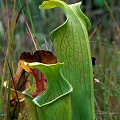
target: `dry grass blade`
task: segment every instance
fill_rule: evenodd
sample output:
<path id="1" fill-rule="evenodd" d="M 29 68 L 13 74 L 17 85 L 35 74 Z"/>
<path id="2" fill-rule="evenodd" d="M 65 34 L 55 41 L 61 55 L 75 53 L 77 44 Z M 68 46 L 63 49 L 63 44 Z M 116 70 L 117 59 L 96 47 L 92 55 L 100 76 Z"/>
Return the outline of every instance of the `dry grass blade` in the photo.
<path id="1" fill-rule="evenodd" d="M 27 27 L 32 40 L 34 44 L 36 50 L 38 50 L 37 45 L 34 38 L 29 26 L 27 22 L 26 23 Z"/>
<path id="2" fill-rule="evenodd" d="M 16 28 L 16 23 L 17 25 L 18 20 L 23 9 L 26 4 L 27 1 L 25 1 L 20 10 L 18 15 L 14 24 L 14 28 Z"/>
<path id="3" fill-rule="evenodd" d="M 19 99 L 15 85 L 14 80 L 12 73 L 12 71 L 9 63 L 7 58 L 6 56 L 7 65 L 8 65 L 11 77 L 12 78 L 15 89 L 16 97 L 18 101 L 19 105 L 20 108 L 20 106 Z"/>
<path id="4" fill-rule="evenodd" d="M 91 39 L 96 32 L 103 21 L 108 14 L 109 13 L 106 13 L 98 24 L 94 30 L 91 34 L 89 38 L 89 41 Z"/>
<path id="5" fill-rule="evenodd" d="M 19 13 L 14 24 L 15 24 L 15 28 L 16 26 L 16 25 L 20 16 L 21 13 L 23 9 L 26 4 L 27 1 L 25 1 L 21 8 Z"/>
<path id="6" fill-rule="evenodd" d="M 110 8 L 106 0 L 104 0 L 106 6 L 108 10 L 109 11 L 112 18 L 116 26 L 119 36 L 120 38 L 120 29 L 118 24 Z"/>

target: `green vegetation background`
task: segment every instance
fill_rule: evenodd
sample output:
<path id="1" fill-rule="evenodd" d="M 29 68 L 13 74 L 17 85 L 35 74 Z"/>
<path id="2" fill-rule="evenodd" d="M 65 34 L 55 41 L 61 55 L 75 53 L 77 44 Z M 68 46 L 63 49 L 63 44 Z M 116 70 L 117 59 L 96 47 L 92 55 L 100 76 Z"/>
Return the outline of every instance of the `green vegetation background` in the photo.
<path id="1" fill-rule="evenodd" d="M 120 4 L 119 0 L 83 0 L 82 9 L 86 15 L 87 15 L 91 22 L 92 26 L 91 30 L 89 32 L 89 36 L 107 12 L 108 13 L 107 17 L 103 21 L 95 34 L 90 41 L 91 46 L 91 50 L 92 56 L 96 56 L 96 66 L 94 67 L 95 77 L 101 82 L 95 84 L 95 96 L 96 116 L 98 120 L 120 120 L 120 63 L 120 32 L 119 28 L 120 22 Z M 48 48 L 54 52 L 54 48 L 50 40 L 49 35 L 52 30 L 61 24 L 65 21 L 65 17 L 63 13 L 60 9 L 44 10 L 40 11 L 39 6 L 44 0 L 38 0 L 34 1 L 32 0 L 28 0 L 28 5 L 34 26 L 34 30 L 30 21 L 29 12 L 26 4 L 21 14 L 17 24 L 14 36 L 14 41 L 12 61 L 13 61 L 13 75 L 17 68 L 17 62 L 18 64 L 20 54 L 24 51 L 35 51 L 35 47 L 27 30 L 26 21 L 27 21 L 31 29 L 37 43 L 39 49 L 44 49 L 47 47 L 44 45 L 45 39 L 49 43 Z M 7 30 L 7 25 L 8 19 L 6 9 L 6 0 L 0 0 L 0 79 L 1 81 L 4 74 L 4 80 L 10 79 L 10 76 L 8 66 L 4 67 L 5 56 L 6 52 L 9 42 Z M 13 9 L 14 0 L 8 1 L 8 9 L 9 13 L 10 23 L 12 23 Z M 21 8 L 20 2 L 23 6 L 24 0 L 17 0 L 16 7 L 16 18 Z M 63 0 L 67 3 L 74 3 L 79 2 L 79 0 Z M 12 24 L 11 25 L 12 28 Z"/>

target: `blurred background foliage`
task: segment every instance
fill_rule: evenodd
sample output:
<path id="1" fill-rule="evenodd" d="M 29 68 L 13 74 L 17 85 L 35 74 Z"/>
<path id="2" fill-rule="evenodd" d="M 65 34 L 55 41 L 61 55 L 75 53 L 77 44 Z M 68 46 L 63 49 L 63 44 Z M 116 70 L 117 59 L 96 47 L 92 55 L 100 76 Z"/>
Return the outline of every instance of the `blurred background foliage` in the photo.
<path id="1" fill-rule="evenodd" d="M 87 15 L 91 22 L 92 27 L 89 32 L 89 36 L 107 12 L 108 14 L 103 21 L 95 34 L 90 41 L 91 49 L 92 56 L 96 56 L 96 65 L 94 68 L 95 75 L 98 80 L 99 78 L 99 83 L 95 84 L 95 98 L 96 114 L 97 120 L 120 120 L 120 73 L 120 33 L 119 29 L 120 21 L 120 4 L 119 0 L 82 0 L 82 4 L 81 8 L 86 15 Z M 20 54 L 24 51 L 35 51 L 35 48 L 27 29 L 26 22 L 28 22 L 39 49 L 46 49 L 43 45 L 46 39 L 49 44 L 51 50 L 54 51 L 54 47 L 50 41 L 49 35 L 52 30 L 60 25 L 64 22 L 66 18 L 62 11 L 58 8 L 49 10 L 39 10 L 39 6 L 44 0 L 38 0 L 34 1 L 32 0 L 28 0 L 28 4 L 24 6 L 23 11 L 20 15 L 15 31 L 14 37 L 13 54 L 13 75 L 17 68 L 17 62 L 18 64 Z M 10 30 L 12 29 L 13 15 L 13 10 L 14 0 L 8 0 L 8 16 L 6 10 L 6 0 L 0 0 L 0 78 L 1 80 L 4 74 L 4 80 L 10 79 L 9 70 L 7 65 L 5 69 L 4 63 L 6 51 L 8 47 L 9 41 L 7 30 L 8 26 L 8 17 L 10 20 Z M 16 17 L 18 16 L 21 6 L 24 2 L 24 0 L 16 0 Z M 64 0 L 68 4 L 79 2 L 79 0 Z M 29 14 L 31 14 L 31 19 L 29 15 Z"/>

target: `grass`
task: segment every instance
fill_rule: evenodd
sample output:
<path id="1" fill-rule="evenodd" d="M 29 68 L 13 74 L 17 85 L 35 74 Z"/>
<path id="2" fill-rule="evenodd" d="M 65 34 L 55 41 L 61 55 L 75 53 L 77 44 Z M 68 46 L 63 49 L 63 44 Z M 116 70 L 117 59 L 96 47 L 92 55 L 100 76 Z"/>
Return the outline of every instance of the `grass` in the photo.
<path id="1" fill-rule="evenodd" d="M 24 7 L 16 25 L 15 24 L 16 19 L 25 1 L 18 1 L 14 0 L 13 2 L 7 1 L 1 1 L 1 5 L 0 8 L 3 13 L 8 13 L 5 17 L 0 16 L 1 18 L 0 22 L 2 22 L 2 26 L 5 30 L 2 32 L 6 34 L 0 34 L 0 57 L 0 72 L 0 110 L 0 114 L 4 116 L 0 118 L 5 120 L 4 112 L 5 114 L 5 99 L 8 99 L 8 107 L 7 116 L 9 119 L 10 113 L 10 90 L 11 84 L 9 84 L 8 91 L 8 95 L 5 94 L 7 90 L 3 87 L 3 82 L 7 80 L 11 83 L 11 78 L 9 70 L 5 56 L 7 56 L 10 67 L 12 70 L 12 74 L 14 75 L 17 68 L 17 62 L 18 64 L 20 54 L 24 51 L 30 50 L 35 52 L 35 48 L 29 33 L 27 29 L 26 22 L 27 21 L 30 27 L 39 49 L 44 42 L 44 37 L 49 41 L 49 32 L 54 28 L 63 22 L 64 17 L 62 12 L 57 10 L 43 11 L 40 12 L 38 8 L 38 4 L 41 4 L 42 1 L 38 2 L 34 2 L 30 1 Z M 104 20 L 99 28 L 96 33 L 90 41 L 91 47 L 92 56 L 94 56 L 97 58 L 96 65 L 94 69 L 96 76 L 100 81 L 99 83 L 95 84 L 95 98 L 96 120 L 119 120 L 120 118 L 120 73 L 120 50 L 119 43 L 120 37 L 118 21 L 119 21 L 118 13 L 114 14 L 113 11 L 114 7 L 119 7 L 116 0 L 112 2 L 113 6 L 112 6 L 105 0 L 104 6 L 97 7 L 94 11 L 86 2 L 86 6 L 82 6 L 84 10 L 88 15 L 92 22 L 92 28 L 91 33 L 95 27 L 107 11 L 109 16 Z M 53 16 L 61 13 L 61 17 L 58 19 Z M 94 12 L 93 16 L 89 13 Z M 90 3 L 95 7 L 95 4 Z M 71 1 L 66 0 L 70 3 Z"/>
<path id="2" fill-rule="evenodd" d="M 120 85 L 119 78 L 120 80 L 119 69 L 120 62 L 119 59 L 119 55 L 120 53 L 118 48 L 115 48 L 117 50 L 115 51 L 114 50 L 114 45 L 109 46 L 105 44 L 105 46 L 102 42 L 101 38 L 98 38 L 98 46 L 97 48 L 99 52 L 97 52 L 97 60 L 99 60 L 96 65 L 94 69 L 94 70 L 96 74 L 96 78 L 97 78 L 101 81 L 97 84 L 95 84 L 95 95 L 96 111 L 96 115 L 98 119 L 99 120 L 119 120 L 120 116 L 120 112 L 119 108 L 120 104 L 120 97 L 119 99 L 120 93 Z M 93 44 L 97 44 L 95 43 L 90 43 Z M 91 46 L 95 46 L 97 45 L 93 45 Z M 115 52 L 116 52 L 116 54 L 114 53 Z"/>

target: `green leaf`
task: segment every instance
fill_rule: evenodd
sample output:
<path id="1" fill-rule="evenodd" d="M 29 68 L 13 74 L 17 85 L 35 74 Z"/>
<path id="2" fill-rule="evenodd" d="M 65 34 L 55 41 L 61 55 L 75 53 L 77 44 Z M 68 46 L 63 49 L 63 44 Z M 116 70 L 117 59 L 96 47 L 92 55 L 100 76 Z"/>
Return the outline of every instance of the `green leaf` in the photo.
<path id="1" fill-rule="evenodd" d="M 72 115 L 71 110 L 71 103 L 69 94 L 72 92 L 72 87 L 68 81 L 64 78 L 61 71 L 61 67 L 63 66 L 63 63 L 51 64 L 45 64 L 36 62 L 34 63 L 28 63 L 27 65 L 35 69 L 39 69 L 44 75 L 46 78 L 48 82 L 48 86 L 46 90 L 38 96 L 37 97 L 33 99 L 33 101 L 36 105 L 37 106 L 37 110 L 39 118 L 39 120 L 71 120 Z"/>
<path id="2" fill-rule="evenodd" d="M 89 41 L 88 36 L 88 29 L 89 31 L 91 25 L 90 22 L 87 17 L 83 13 L 80 8 L 81 2 L 75 4 L 69 5 L 68 5 L 64 2 L 60 0 L 50 0 L 48 1 L 44 1 L 42 5 L 41 4 L 40 9 L 44 8 L 45 9 L 50 9 L 56 7 L 60 7 L 64 12 L 67 18 L 67 19 L 62 25 L 57 28 L 52 32 L 50 37 L 53 42 L 59 61 L 65 63 L 62 70 L 65 77 L 70 83 L 73 87 L 74 91 L 70 94 L 72 106 L 72 116 L 73 120 L 93 120 L 95 119 L 94 102 L 94 96 L 93 77 L 93 71 L 91 57 Z"/>
<path id="3" fill-rule="evenodd" d="M 24 94 L 25 98 L 25 106 L 27 114 L 27 116 L 28 120 L 39 120 L 38 117 L 36 106 L 33 102 L 33 98 L 34 99 L 31 94 L 35 92 L 36 90 L 36 85 L 34 82 L 33 85 L 28 89 L 22 92 Z"/>
<path id="4" fill-rule="evenodd" d="M 79 17 L 77 18 L 81 20 L 79 22 L 81 21 L 85 23 L 83 24 L 87 27 L 88 31 L 91 27 L 91 24 L 89 20 L 85 15 L 85 13 L 84 15 L 80 8 L 80 6 L 82 2 L 81 2 L 74 4 L 68 6 L 67 4 L 60 0 L 48 0 L 50 1 L 45 1 L 42 3 L 43 4 L 38 7 L 41 9 L 45 8 L 43 9 L 49 9 L 57 7 L 60 7 L 65 13 L 68 19 L 70 16 L 71 16 L 73 15 L 71 14 L 75 14 L 72 16 L 74 16 Z M 81 17 L 83 19 L 80 19 Z M 72 9 L 72 13 L 71 11 Z M 69 13 L 70 15 L 69 17 Z"/>

